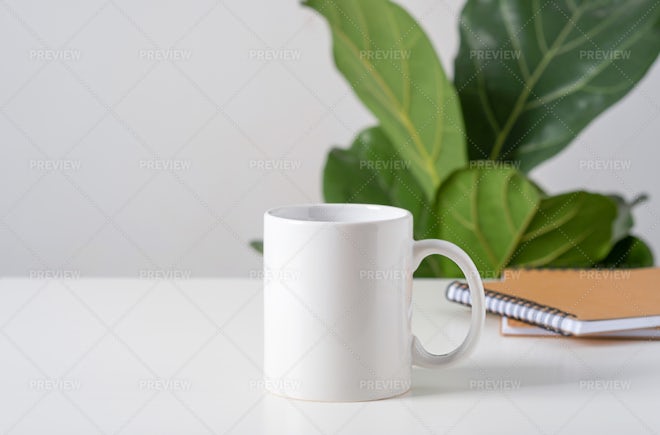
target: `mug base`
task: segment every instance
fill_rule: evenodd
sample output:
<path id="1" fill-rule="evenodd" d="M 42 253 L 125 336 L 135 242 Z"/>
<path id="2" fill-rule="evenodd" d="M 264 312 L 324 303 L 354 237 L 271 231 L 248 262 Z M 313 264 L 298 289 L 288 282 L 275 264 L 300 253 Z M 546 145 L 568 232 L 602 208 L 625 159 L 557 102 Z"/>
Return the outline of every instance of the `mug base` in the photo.
<path id="1" fill-rule="evenodd" d="M 367 402 L 391 399 L 401 397 L 411 392 L 412 388 L 409 388 L 403 391 L 391 393 L 381 396 L 350 399 L 352 398 L 333 398 L 329 399 L 298 396 L 294 394 L 288 394 L 267 388 L 264 388 L 267 392 L 275 396 L 287 399 L 292 399 L 301 401 L 325 403 L 336 403 L 359 402 Z"/>

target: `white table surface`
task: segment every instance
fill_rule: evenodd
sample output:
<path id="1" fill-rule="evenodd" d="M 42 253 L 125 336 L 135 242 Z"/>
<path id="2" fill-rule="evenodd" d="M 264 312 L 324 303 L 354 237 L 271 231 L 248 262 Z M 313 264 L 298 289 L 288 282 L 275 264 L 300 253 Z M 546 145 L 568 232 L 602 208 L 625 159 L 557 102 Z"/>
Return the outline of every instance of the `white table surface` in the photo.
<path id="1" fill-rule="evenodd" d="M 23 434 L 82 434 L 105 433 L 139 434 L 270 433 L 449 434 L 500 433 L 651 433 L 660 431 L 660 342 L 500 337 L 497 318 L 489 316 L 478 350 L 463 364 L 437 371 L 414 369 L 412 392 L 396 399 L 359 403 L 318 403 L 289 400 L 264 393 L 261 379 L 263 326 L 261 281 L 244 279 L 162 281 L 83 279 L 49 281 L 2 279 L 0 283 L 0 433 Z M 464 337 L 469 319 L 468 309 L 443 300 L 444 280 L 420 280 L 415 283 L 414 331 L 432 351 L 447 351 Z"/>

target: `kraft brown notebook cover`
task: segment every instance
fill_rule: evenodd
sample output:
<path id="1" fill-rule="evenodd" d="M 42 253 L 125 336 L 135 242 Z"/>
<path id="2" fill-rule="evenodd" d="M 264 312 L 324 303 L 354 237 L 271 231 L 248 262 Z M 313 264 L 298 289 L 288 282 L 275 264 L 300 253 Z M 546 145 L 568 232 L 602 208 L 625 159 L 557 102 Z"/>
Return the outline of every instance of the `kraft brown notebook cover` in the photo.
<path id="1" fill-rule="evenodd" d="M 547 269 L 525 270 L 514 269 L 505 271 L 503 280 L 486 283 L 486 306 L 489 311 L 568 335 L 582 335 L 660 327 L 660 269 L 654 268 L 639 269 L 613 270 L 553 270 Z M 447 289 L 448 299 L 469 305 L 469 291 L 464 284 L 454 282 Z"/>

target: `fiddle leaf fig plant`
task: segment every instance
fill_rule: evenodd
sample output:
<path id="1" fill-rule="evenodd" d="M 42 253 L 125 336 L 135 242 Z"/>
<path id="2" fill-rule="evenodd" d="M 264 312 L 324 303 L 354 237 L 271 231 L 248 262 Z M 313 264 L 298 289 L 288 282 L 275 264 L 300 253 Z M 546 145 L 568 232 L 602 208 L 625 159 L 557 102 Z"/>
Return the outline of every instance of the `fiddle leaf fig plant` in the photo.
<path id="1" fill-rule="evenodd" d="M 660 49 L 660 8 L 654 0 L 621 1 L 613 0 L 552 1 L 548 0 L 514 0 L 500 1 L 468 0 L 461 16 L 460 47 L 455 62 L 455 82 L 462 104 L 468 138 L 468 151 L 471 159 L 505 160 L 518 163 L 525 172 L 553 156 L 566 147 L 589 122 L 625 95 L 645 74 L 656 58 Z"/>
<path id="2" fill-rule="evenodd" d="M 633 223 L 632 208 L 646 196 L 628 203 L 622 196 L 580 190 L 551 196 L 529 177 L 528 171 L 563 150 L 593 119 L 624 96 L 644 75 L 660 52 L 660 7 L 652 0 L 625 2 L 617 0 L 510 0 L 504 1 L 468 0 L 461 14 L 459 51 L 455 61 L 454 83 L 449 82 L 431 42 L 417 22 L 402 8 L 390 0 L 308 0 L 303 3 L 320 13 L 328 22 L 332 36 L 335 63 L 355 93 L 380 123 L 359 133 L 350 147 L 331 149 L 323 172 L 323 191 L 326 202 L 380 203 L 407 208 L 414 216 L 414 238 L 440 238 L 459 244 L 474 260 L 483 277 L 498 277 L 505 267 L 642 267 L 654 265 L 652 252 L 640 238 L 631 234 Z M 452 262 L 428 256 L 417 271 L 416 276 L 460 277 L 460 271 Z"/>
<path id="3" fill-rule="evenodd" d="M 453 86 L 446 76 L 431 42 L 413 18 L 398 5 L 389 1 L 373 0 L 347 1 L 309 0 L 304 3 L 327 18 L 332 33 L 334 58 L 337 67 L 349 82 L 357 95 L 380 122 L 380 127 L 390 139 L 395 149 L 410 165 L 410 171 L 417 180 L 425 197 L 432 198 L 437 188 L 452 171 L 467 164 L 467 154 L 460 106 Z"/>
<path id="4" fill-rule="evenodd" d="M 511 168 L 492 168 L 488 169 L 474 168 L 466 168 L 455 172 L 440 188 L 436 205 L 439 223 L 436 237 L 452 241 L 462 246 L 469 246 L 471 257 L 484 277 L 498 275 L 516 251 L 526 230 L 535 216 L 541 201 L 541 194 L 535 186 L 516 170 Z M 441 264 L 442 276 L 460 276 L 460 272 L 454 263 L 442 259 Z"/>
<path id="5" fill-rule="evenodd" d="M 604 258 L 613 246 L 613 230 L 617 212 L 616 205 L 609 196 L 580 191 L 542 198 L 534 216 L 522 235 L 515 251 L 509 262 L 510 265 L 529 267 L 588 267 L 594 264 L 594 259 Z"/>

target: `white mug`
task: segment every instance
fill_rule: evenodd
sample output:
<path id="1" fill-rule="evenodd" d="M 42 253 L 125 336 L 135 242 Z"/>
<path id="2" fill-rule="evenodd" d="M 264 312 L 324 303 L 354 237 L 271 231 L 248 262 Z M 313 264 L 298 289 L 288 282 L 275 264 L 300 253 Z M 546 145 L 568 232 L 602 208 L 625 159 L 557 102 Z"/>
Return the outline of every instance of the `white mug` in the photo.
<path id="1" fill-rule="evenodd" d="M 409 211 L 389 206 L 359 204 L 317 204 L 287 206 L 271 209 L 264 215 L 264 387 L 275 394 L 292 398 L 319 401 L 360 401 L 381 399 L 403 394 L 411 388 L 411 365 L 433 368 L 453 362 L 473 349 L 483 326 L 485 315 L 483 286 L 475 265 L 465 252 L 450 242 L 435 239 L 413 241 L 413 220 Z M 462 344 L 447 354 L 437 356 L 424 349 L 411 330 L 411 304 L 412 274 L 425 256 L 438 253 L 453 260 L 463 272 L 471 290 L 472 313 L 470 330 Z"/>

